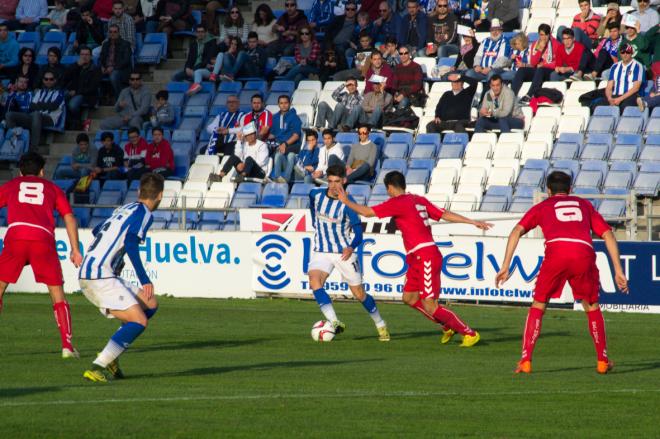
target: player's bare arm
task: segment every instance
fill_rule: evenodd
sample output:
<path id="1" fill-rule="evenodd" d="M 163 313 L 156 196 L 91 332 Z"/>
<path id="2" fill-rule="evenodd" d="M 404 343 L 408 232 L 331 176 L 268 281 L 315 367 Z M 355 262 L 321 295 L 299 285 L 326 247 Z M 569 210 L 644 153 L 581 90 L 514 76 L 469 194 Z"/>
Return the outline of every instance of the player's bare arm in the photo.
<path id="1" fill-rule="evenodd" d="M 510 277 L 509 269 L 513 255 L 520 239 L 527 231 L 520 225 L 516 225 L 513 229 L 508 238 L 505 254 L 500 270 L 497 274 L 495 280 L 496 289 Z"/>
<path id="2" fill-rule="evenodd" d="M 349 198 L 343 187 L 339 187 L 341 188 L 337 188 L 337 198 L 348 207 L 360 215 L 366 217 L 372 217 L 376 216 L 372 208 L 367 206 L 362 205 L 352 202 Z"/>
<path id="3" fill-rule="evenodd" d="M 628 282 L 623 271 L 620 260 L 620 255 L 616 239 L 612 231 L 609 230 L 603 234 L 602 238 L 604 241 L 612 263 L 615 273 L 615 282 L 617 286 L 622 292 L 627 294 L 629 291 Z"/>
<path id="4" fill-rule="evenodd" d="M 71 247 L 70 258 L 71 261 L 77 269 L 82 263 L 83 258 L 79 248 L 79 242 L 77 222 L 73 214 L 68 214 L 63 217 L 63 219 Z"/>
<path id="5" fill-rule="evenodd" d="M 456 213 L 446 210 L 442 216 L 443 220 L 454 223 L 463 223 L 472 225 L 482 230 L 489 230 L 494 224 L 481 221 L 476 221 Z"/>

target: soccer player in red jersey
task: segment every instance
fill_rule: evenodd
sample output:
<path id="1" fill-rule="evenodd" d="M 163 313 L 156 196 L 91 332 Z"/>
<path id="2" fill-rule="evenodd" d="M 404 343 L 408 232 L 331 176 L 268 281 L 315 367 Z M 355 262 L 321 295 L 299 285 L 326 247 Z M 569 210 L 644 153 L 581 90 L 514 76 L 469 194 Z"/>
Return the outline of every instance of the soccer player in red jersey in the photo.
<path id="1" fill-rule="evenodd" d="M 428 319 L 443 325 L 443 336 L 441 340 L 443 344 L 448 343 L 456 332 L 463 335 L 462 347 L 471 347 L 480 340 L 480 334 L 472 329 L 450 310 L 438 304 L 440 289 L 440 277 L 442 265 L 442 256 L 432 236 L 429 218 L 438 221 L 442 218 L 449 222 L 471 224 L 483 230 L 488 230 L 492 224 L 472 220 L 447 210 L 436 207 L 424 197 L 405 192 L 406 184 L 404 175 L 397 171 L 391 171 L 385 176 L 384 183 L 390 198 L 381 204 L 370 207 L 357 204 L 350 200 L 342 187 L 339 191 L 338 198 L 351 209 L 364 217 L 393 217 L 398 228 L 402 234 L 404 246 L 407 253 L 406 260 L 408 267 L 403 293 L 403 302 L 424 314 Z"/>
<path id="2" fill-rule="evenodd" d="M 25 265 L 30 264 L 34 273 L 35 281 L 46 284 L 53 303 L 55 317 L 61 337 L 63 358 L 77 358 L 78 354 L 71 344 L 72 333 L 70 309 L 64 295 L 62 270 L 56 249 L 54 235 L 55 221 L 53 212 L 56 208 L 64 221 L 71 247 L 70 259 L 77 268 L 83 260 L 79 248 L 77 223 L 64 193 L 57 185 L 43 178 L 45 161 L 38 153 L 28 152 L 21 157 L 18 164 L 21 175 L 0 186 L 0 208 L 7 206 L 7 229 L 4 239 L 4 246 L 0 255 L 0 310 L 2 306 L 2 297 L 8 285 L 17 281 Z"/>
<path id="3" fill-rule="evenodd" d="M 608 359 L 604 320 L 598 303 L 599 285 L 599 272 L 596 265 L 596 256 L 592 246 L 591 231 L 603 238 L 615 272 L 615 283 L 623 293 L 628 293 L 627 281 L 621 266 L 617 242 L 609 226 L 588 200 L 569 195 L 572 178 L 564 172 L 556 171 L 548 175 L 546 184 L 549 198 L 531 208 L 514 228 L 509 237 L 502 266 L 495 279 L 497 287 L 508 279 L 511 260 L 520 237 L 539 225 L 545 238 L 545 254 L 535 286 L 533 301 L 528 313 L 523 336 L 522 356 L 515 373 L 531 373 L 532 354 L 541 330 L 542 319 L 548 302 L 551 298 L 560 296 L 566 281 L 570 285 L 575 299 L 580 300 L 588 318 L 589 329 L 597 354 L 597 373 L 606 374 L 614 364 Z"/>

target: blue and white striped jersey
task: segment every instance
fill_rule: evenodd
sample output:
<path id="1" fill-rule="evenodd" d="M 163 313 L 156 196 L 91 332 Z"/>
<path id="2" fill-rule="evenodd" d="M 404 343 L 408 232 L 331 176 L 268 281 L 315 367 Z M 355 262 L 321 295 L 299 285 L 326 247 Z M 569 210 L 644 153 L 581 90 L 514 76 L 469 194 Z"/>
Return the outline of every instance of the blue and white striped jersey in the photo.
<path id="1" fill-rule="evenodd" d="M 633 86 L 634 82 L 641 81 L 643 80 L 644 68 L 641 63 L 633 59 L 628 65 L 624 65 L 623 60 L 613 65 L 610 71 L 609 80 L 614 81 L 612 92 L 613 96 L 620 96 L 628 92 Z"/>
<path id="2" fill-rule="evenodd" d="M 145 238 L 147 232 L 153 221 L 152 214 L 144 204 L 138 202 L 134 202 L 115 209 L 111 217 L 106 220 L 94 229 L 95 239 L 86 252 L 79 273 L 79 279 L 100 279 L 117 277 L 123 266 L 123 259 L 126 251 L 125 246 L 127 236 L 134 235 L 142 242 Z"/>
<path id="3" fill-rule="evenodd" d="M 349 247 L 352 239 L 351 234 L 353 227 L 360 224 L 359 216 L 340 201 L 329 197 L 325 188 L 317 188 L 310 191 L 310 209 L 315 230 L 314 241 L 314 250 L 318 252 L 331 253 L 341 253 L 345 247 Z"/>

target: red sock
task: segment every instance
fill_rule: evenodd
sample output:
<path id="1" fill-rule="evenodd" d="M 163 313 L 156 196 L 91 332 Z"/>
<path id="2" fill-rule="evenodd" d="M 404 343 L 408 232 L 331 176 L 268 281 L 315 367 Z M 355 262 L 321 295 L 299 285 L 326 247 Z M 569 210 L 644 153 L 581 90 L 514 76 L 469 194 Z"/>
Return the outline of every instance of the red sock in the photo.
<path id="1" fill-rule="evenodd" d="M 436 321 L 443 324 L 443 328 L 451 329 L 458 333 L 471 336 L 475 334 L 474 330 L 473 330 L 454 313 L 448 309 L 439 305 L 433 315 Z"/>
<path id="2" fill-rule="evenodd" d="M 72 334 L 71 314 L 68 302 L 64 301 L 54 303 L 53 308 L 61 338 L 62 348 L 73 350 L 73 347 L 71 342 Z"/>
<path id="3" fill-rule="evenodd" d="M 420 312 L 427 318 L 432 321 L 436 323 L 438 323 L 434 317 L 427 312 L 423 305 L 423 303 L 421 299 L 418 300 L 418 301 L 411 305 L 410 306 L 414 309 L 418 310 Z"/>
<path id="4" fill-rule="evenodd" d="M 525 326 L 523 337 L 523 344 L 521 361 L 531 361 L 534 348 L 540 334 L 541 330 L 544 311 L 535 307 L 530 307 Z"/>
<path id="5" fill-rule="evenodd" d="M 594 343 L 597 354 L 598 361 L 608 361 L 607 350 L 607 346 L 605 326 L 604 320 L 600 308 L 586 313 L 587 315 L 589 327 L 589 331 Z"/>

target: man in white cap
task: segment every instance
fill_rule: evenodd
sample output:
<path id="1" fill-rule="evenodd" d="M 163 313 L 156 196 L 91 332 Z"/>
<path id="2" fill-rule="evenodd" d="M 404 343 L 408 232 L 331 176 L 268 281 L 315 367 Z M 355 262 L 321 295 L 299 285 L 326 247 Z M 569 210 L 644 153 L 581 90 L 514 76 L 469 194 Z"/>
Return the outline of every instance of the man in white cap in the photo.
<path id="1" fill-rule="evenodd" d="M 491 23 L 490 36 L 483 40 L 474 58 L 474 68 L 470 69 L 466 72 L 466 76 L 481 81 L 488 80 L 495 74 L 500 74 L 510 63 L 510 59 L 508 55 L 510 51 L 509 43 L 503 36 L 502 26 L 499 19 L 493 19 Z"/>
<path id="2" fill-rule="evenodd" d="M 241 182 L 246 178 L 253 178 L 262 179 L 266 178 L 266 173 L 270 159 L 268 146 L 262 141 L 257 138 L 256 128 L 253 123 L 249 123 L 243 127 L 241 140 L 237 142 L 234 153 L 226 162 L 219 174 L 220 180 L 229 173 L 232 167 L 236 168 L 237 174 L 235 180 L 237 182 Z"/>
<path id="3" fill-rule="evenodd" d="M 650 29 L 644 34 L 640 34 L 640 23 L 632 14 L 625 14 L 623 21 L 623 25 L 625 29 L 625 34 L 621 45 L 628 44 L 633 47 L 633 58 L 645 66 L 649 66 L 651 64 L 650 60 L 653 49 L 653 45 L 652 43 L 658 30 L 658 24 Z"/>
<path id="4" fill-rule="evenodd" d="M 385 91 L 385 84 L 388 79 L 383 76 L 374 74 L 367 80 L 372 84 L 373 90 L 365 94 L 359 112 L 359 119 L 360 123 L 367 123 L 373 128 L 382 126 L 382 116 L 384 112 L 388 110 L 392 104 L 393 96 Z"/>
<path id="5" fill-rule="evenodd" d="M 633 16 L 639 21 L 640 25 L 639 32 L 643 33 L 648 32 L 651 28 L 659 23 L 659 14 L 654 8 L 650 7 L 650 0 L 637 0 L 638 5 L 637 10 L 630 13 L 629 15 Z"/>

